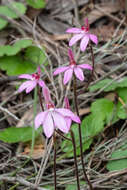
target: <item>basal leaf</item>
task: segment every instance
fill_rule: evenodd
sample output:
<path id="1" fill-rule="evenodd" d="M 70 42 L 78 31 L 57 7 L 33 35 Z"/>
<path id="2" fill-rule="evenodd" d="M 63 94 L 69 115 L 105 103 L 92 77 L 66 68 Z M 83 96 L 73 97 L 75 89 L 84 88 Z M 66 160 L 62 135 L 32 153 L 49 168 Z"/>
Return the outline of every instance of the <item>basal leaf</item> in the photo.
<path id="1" fill-rule="evenodd" d="M 108 125 L 111 121 L 112 119 L 112 121 L 116 118 L 112 118 L 115 117 L 114 112 L 113 114 L 114 109 L 114 105 L 113 102 L 105 98 L 103 98 L 101 99 L 96 100 L 93 104 L 92 102 L 91 111 L 94 115 L 96 119 L 97 118 L 101 118 L 101 119 L 106 121 L 106 122 Z"/>
<path id="2" fill-rule="evenodd" d="M 25 52 L 25 57 L 28 61 L 29 60 L 34 63 L 41 64 L 39 65 L 43 64 L 47 65 L 48 64 L 47 57 L 46 57 L 44 48 L 40 49 L 39 47 L 35 46 L 31 46 L 27 48 Z"/>
<path id="3" fill-rule="evenodd" d="M 14 56 L 4 56 L 0 58 L 0 67 L 1 69 L 6 71 L 8 75 L 12 76 L 13 75 L 17 75 L 25 73 L 32 73 L 36 71 L 36 69 L 37 65 L 32 63 L 28 61 L 26 61 L 22 58 L 20 54 L 18 54 Z"/>
<path id="4" fill-rule="evenodd" d="M 23 127 L 21 128 L 11 127 L 9 128 L 8 128 L 2 131 L 0 131 L 0 140 L 8 143 L 11 143 L 24 142 L 28 141 L 32 139 L 32 127 Z M 42 128 L 39 128 L 39 129 L 35 131 L 35 136 L 38 136 L 41 132 Z"/>
<path id="5" fill-rule="evenodd" d="M 16 42 L 16 43 L 12 45 L 8 45 L 0 46 L 0 57 L 4 56 L 5 55 L 12 56 L 10 55 L 15 55 L 23 49 L 28 47 L 32 45 L 32 40 L 28 39 L 21 39 L 17 41 Z"/>
<path id="6" fill-rule="evenodd" d="M 5 16 L 9 17 L 13 19 L 19 18 L 19 13 L 21 15 L 25 14 L 26 10 L 26 8 L 23 3 L 17 2 L 13 2 L 8 6 L 0 6 L 0 14 L 1 14 Z"/>
<path id="7" fill-rule="evenodd" d="M 106 166 L 109 171 L 121 170 L 127 168 L 127 158 L 123 158 L 126 157 L 127 157 L 127 143 L 125 147 L 125 145 L 122 146 L 124 147 L 122 147 L 118 150 L 114 151 L 111 156 L 111 159 L 119 159 L 117 160 L 113 160 L 108 162 L 107 166 Z"/>
<path id="8" fill-rule="evenodd" d="M 127 88 L 118 88 L 117 91 L 118 96 L 121 98 L 121 101 L 118 102 L 117 107 L 117 114 L 120 119 L 126 119 L 127 117 Z M 122 103 L 123 101 L 123 105 Z"/>
<path id="9" fill-rule="evenodd" d="M 1 30 L 5 27 L 7 27 L 5 26 L 9 23 L 7 21 L 1 18 L 0 19 L 0 30 Z"/>
<path id="10" fill-rule="evenodd" d="M 46 0 L 26 0 L 26 1 L 28 4 L 29 5 L 34 8 L 37 9 L 44 8 L 46 4 L 45 1 Z"/>

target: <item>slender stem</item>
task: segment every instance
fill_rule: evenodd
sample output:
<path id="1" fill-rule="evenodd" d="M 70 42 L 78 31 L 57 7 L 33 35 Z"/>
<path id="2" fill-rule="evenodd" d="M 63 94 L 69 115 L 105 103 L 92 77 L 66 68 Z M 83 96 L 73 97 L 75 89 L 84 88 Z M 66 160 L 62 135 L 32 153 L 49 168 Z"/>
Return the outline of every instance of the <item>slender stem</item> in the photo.
<path id="1" fill-rule="evenodd" d="M 35 88 L 34 91 L 34 101 L 33 108 L 34 118 L 35 118 L 37 110 L 37 88 Z M 34 149 L 35 137 L 35 130 L 34 123 L 33 121 L 32 134 L 32 139 L 31 150 L 30 154 L 31 156 Z"/>
<path id="2" fill-rule="evenodd" d="M 86 90 L 87 89 L 89 85 L 93 78 L 94 74 L 95 66 L 94 55 L 92 45 L 90 42 L 89 45 L 91 54 L 92 62 L 92 69 L 91 76 L 86 86 Z"/>
<path id="3" fill-rule="evenodd" d="M 80 147 L 81 160 L 84 176 L 85 180 L 86 180 L 90 188 L 90 190 L 94 190 L 93 189 L 92 185 L 87 176 L 84 163 L 83 157 L 82 138 L 81 126 L 82 125 L 78 124 L 79 135 Z M 73 81 L 74 99 L 76 111 L 78 116 L 79 116 L 78 104 L 77 97 L 77 90 L 76 92 L 77 89 L 76 78 L 74 74 Z"/>
<path id="4" fill-rule="evenodd" d="M 58 130 L 55 131 L 60 135 L 60 136 L 69 141 L 72 141 L 70 138 L 66 137 Z"/>
<path id="5" fill-rule="evenodd" d="M 77 189 L 80 190 L 79 176 L 78 171 L 77 159 L 76 152 L 76 145 L 73 131 L 71 130 L 70 130 L 72 141 L 74 153 L 74 158 L 75 168 L 75 172 L 77 180 Z"/>
<path id="6" fill-rule="evenodd" d="M 44 111 L 44 109 L 43 105 L 42 100 L 40 89 L 39 85 L 38 88 L 38 94 L 39 100 L 41 107 L 42 111 Z"/>
<path id="7" fill-rule="evenodd" d="M 57 182 L 56 177 L 56 140 L 55 131 L 53 135 L 54 147 L 54 190 L 56 190 L 56 186 Z"/>

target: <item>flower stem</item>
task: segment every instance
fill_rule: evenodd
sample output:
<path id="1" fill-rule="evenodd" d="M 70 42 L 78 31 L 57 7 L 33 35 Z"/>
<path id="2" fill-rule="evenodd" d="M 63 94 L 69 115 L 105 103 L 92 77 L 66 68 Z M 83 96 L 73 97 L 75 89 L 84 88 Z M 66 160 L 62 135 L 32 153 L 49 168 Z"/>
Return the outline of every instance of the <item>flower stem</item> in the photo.
<path id="1" fill-rule="evenodd" d="M 33 108 L 34 118 L 35 118 L 37 110 L 37 88 L 35 88 L 34 91 L 34 99 Z M 35 128 L 34 123 L 33 121 L 32 132 L 32 141 L 31 146 L 30 157 L 32 154 L 34 149 L 35 137 Z"/>
<path id="2" fill-rule="evenodd" d="M 80 150 L 81 160 L 84 176 L 84 177 L 88 184 L 90 188 L 90 190 L 94 190 L 93 189 L 92 185 L 87 176 L 84 163 L 83 156 L 82 140 L 82 136 L 81 132 L 82 134 L 81 130 L 81 126 L 82 125 L 78 124 L 79 136 L 80 146 Z M 74 97 L 75 106 L 78 117 L 79 115 L 78 104 L 77 97 L 77 93 L 76 89 L 77 91 L 77 86 L 75 74 L 73 78 L 73 83 Z"/>
<path id="3" fill-rule="evenodd" d="M 56 190 L 56 186 L 57 182 L 56 177 L 56 140 L 55 131 L 53 135 L 54 149 L 54 190 Z"/>
<path id="4" fill-rule="evenodd" d="M 38 88 L 38 94 L 39 100 L 41 107 L 42 111 L 44 111 L 44 109 L 43 105 L 42 100 L 40 89 L 39 85 Z"/>
<path id="5" fill-rule="evenodd" d="M 79 176 L 78 171 L 77 159 L 76 152 L 76 145 L 73 131 L 71 130 L 70 130 L 72 141 L 74 153 L 74 160 L 75 166 L 75 170 L 77 181 L 77 189 L 80 190 Z"/>
<path id="6" fill-rule="evenodd" d="M 66 140 L 71 141 L 71 142 L 73 141 L 69 138 L 65 136 L 58 130 L 56 130 L 56 134 L 57 133 L 63 138 Z"/>

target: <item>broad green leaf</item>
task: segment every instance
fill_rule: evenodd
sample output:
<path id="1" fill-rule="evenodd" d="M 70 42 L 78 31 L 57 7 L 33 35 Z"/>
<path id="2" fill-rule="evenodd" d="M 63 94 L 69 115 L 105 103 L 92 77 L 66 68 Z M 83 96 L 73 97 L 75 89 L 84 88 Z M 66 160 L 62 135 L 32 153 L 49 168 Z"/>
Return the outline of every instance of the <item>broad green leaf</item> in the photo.
<path id="1" fill-rule="evenodd" d="M 12 45 L 8 45 L 0 46 L 0 57 L 4 56 L 5 55 L 12 56 L 10 55 L 15 55 L 19 52 L 22 51 L 20 50 L 28 47 L 32 45 L 32 40 L 28 39 L 22 39 L 17 41 L 16 42 L 16 43 Z"/>
<path id="2" fill-rule="evenodd" d="M 101 81 L 100 81 L 94 85 L 90 86 L 89 89 L 91 92 L 104 88 L 104 90 L 102 90 L 106 92 L 114 90 L 117 88 L 117 82 L 115 81 L 112 82 L 112 79 L 107 79 L 109 78 L 105 79 Z M 111 85 L 108 85 L 109 84 Z"/>
<path id="3" fill-rule="evenodd" d="M 23 127 L 21 128 L 11 127 L 9 128 L 8 128 L 2 131 L 0 131 L 0 140 L 8 143 L 11 143 L 24 142 L 28 141 L 32 139 L 32 127 Z M 39 129 L 35 131 L 35 136 L 37 136 L 41 133 L 42 129 L 42 127 L 39 128 Z"/>
<path id="4" fill-rule="evenodd" d="M 9 23 L 7 21 L 1 18 L 0 19 L 0 30 L 1 30 L 5 27 L 7 27 L 5 26 Z"/>
<path id="5" fill-rule="evenodd" d="M 124 102 L 125 106 L 121 104 L 120 100 L 117 105 L 117 114 L 120 119 L 126 119 L 127 117 L 127 88 L 118 88 L 117 91 L 118 95 L 122 100 Z"/>
<path id="6" fill-rule="evenodd" d="M 121 170 L 127 168 L 127 158 L 123 158 L 126 157 L 127 157 L 127 143 L 124 147 L 124 144 L 123 147 L 122 147 L 118 150 L 114 151 L 111 156 L 111 159 L 119 159 L 117 160 L 113 160 L 108 162 L 107 166 L 106 166 L 109 171 Z"/>
<path id="7" fill-rule="evenodd" d="M 41 64 L 39 65 L 43 64 L 47 65 L 48 64 L 47 57 L 46 57 L 44 48 L 40 49 L 39 47 L 35 46 L 31 46 L 27 48 L 25 52 L 25 56 L 26 60 L 29 60 L 34 63 Z"/>
<path id="8" fill-rule="evenodd" d="M 46 4 L 45 1 L 46 0 L 26 0 L 26 1 L 28 4 L 29 5 L 34 8 L 37 9 L 44 8 Z"/>
<path id="9" fill-rule="evenodd" d="M 20 16 L 18 15 L 22 15 L 25 14 L 26 10 L 26 8 L 23 3 L 17 2 L 13 2 L 8 6 L 0 6 L 0 14 L 4 15 L 5 16 L 9 17 L 13 19 L 19 18 Z"/>
<path id="10" fill-rule="evenodd" d="M 1 69 L 6 71 L 9 76 L 22 74 L 25 73 L 32 73 L 36 71 L 36 69 L 37 65 L 30 62 L 31 61 L 26 61 L 22 58 L 20 54 L 18 54 L 14 56 L 4 56 L 0 58 L 0 67 Z"/>
<path id="11" fill-rule="evenodd" d="M 101 99 L 96 100 L 93 104 L 92 102 L 91 111 L 94 115 L 96 119 L 97 118 L 101 118 L 101 119 L 106 121 L 106 124 L 109 124 L 112 120 L 112 122 L 117 119 L 116 118 L 114 111 L 114 106 L 113 102 L 105 98 L 103 98 Z"/>
<path id="12" fill-rule="evenodd" d="M 70 184 L 66 185 L 66 186 L 65 190 L 77 190 L 77 184 L 75 182 L 74 184 Z M 81 187 L 86 183 L 84 181 L 80 181 L 80 187 Z"/>
<path id="13" fill-rule="evenodd" d="M 81 124 L 82 137 L 83 147 L 83 152 L 88 149 L 91 144 L 93 140 L 93 137 L 97 135 L 98 133 L 102 131 L 104 127 L 104 123 L 102 119 L 99 117 L 98 119 L 93 116 L 95 115 L 91 114 L 89 116 L 85 117 L 85 120 L 84 118 Z M 61 145 L 62 151 L 67 153 L 66 156 L 69 157 L 73 157 L 73 147 L 71 142 L 67 140 L 64 140 Z M 77 150 L 77 155 L 80 155 L 80 147 L 78 131 L 78 126 L 79 125 L 75 124 L 71 126 L 72 131 L 73 130 L 75 137 L 76 145 L 77 147 L 76 152 Z M 68 134 L 67 137 L 70 138 L 71 138 L 70 134 Z"/>

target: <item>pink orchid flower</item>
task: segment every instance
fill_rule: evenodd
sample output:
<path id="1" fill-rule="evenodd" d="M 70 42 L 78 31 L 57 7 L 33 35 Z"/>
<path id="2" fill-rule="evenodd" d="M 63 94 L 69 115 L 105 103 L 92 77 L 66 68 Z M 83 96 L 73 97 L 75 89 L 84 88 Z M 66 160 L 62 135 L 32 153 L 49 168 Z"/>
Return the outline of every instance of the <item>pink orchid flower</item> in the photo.
<path id="1" fill-rule="evenodd" d="M 65 108 L 70 110 L 70 106 L 69 101 L 67 97 L 65 97 L 64 100 L 64 106 Z M 72 122 L 71 118 L 69 117 L 65 117 L 68 127 L 68 129 L 70 129 Z"/>
<path id="2" fill-rule="evenodd" d="M 68 66 L 57 68 L 53 74 L 56 75 L 60 73 L 65 72 L 64 77 L 63 83 L 65 84 L 69 83 L 68 82 L 72 77 L 73 71 L 74 73 L 79 80 L 83 81 L 84 79 L 84 75 L 82 69 L 87 69 L 92 70 L 92 67 L 88 64 L 84 64 L 76 65 L 76 62 L 75 62 L 73 53 L 71 49 L 69 49 L 68 52 L 70 63 L 70 65 Z"/>
<path id="3" fill-rule="evenodd" d="M 89 28 L 88 18 L 86 18 L 85 21 L 84 27 L 83 25 L 81 28 L 77 28 L 73 27 L 75 28 L 70 28 L 65 31 L 68 33 L 70 33 L 77 34 L 73 36 L 69 42 L 69 46 L 73 46 L 75 43 L 81 39 L 80 48 L 82 52 L 85 51 L 86 48 L 89 42 L 89 40 L 90 40 L 97 45 L 98 41 L 97 36 L 93 34 L 92 35 L 89 31 L 90 26 Z"/>
<path id="4" fill-rule="evenodd" d="M 26 90 L 26 93 L 29 93 L 38 85 L 43 88 L 45 85 L 44 81 L 40 79 L 41 71 L 39 66 L 37 69 L 37 73 L 34 73 L 30 75 L 31 74 L 23 74 L 19 76 L 19 78 L 26 79 L 28 79 L 28 81 L 21 83 L 23 84 L 19 87 L 18 92 L 22 92 L 22 91 Z"/>
<path id="5" fill-rule="evenodd" d="M 78 123 L 80 123 L 80 118 L 77 116 L 72 112 L 68 109 L 62 108 L 55 108 L 54 104 L 49 100 L 50 98 L 48 90 L 48 89 L 46 86 L 47 89 L 44 91 L 43 92 L 48 94 L 43 94 L 46 101 L 48 100 L 50 102 L 46 102 L 47 111 L 41 112 L 36 116 L 35 121 L 35 129 L 36 129 L 41 125 L 43 125 L 43 129 L 45 134 L 47 138 L 50 138 L 53 134 L 54 130 L 58 128 L 60 130 L 64 133 L 68 133 L 70 128 L 69 129 L 66 119 L 66 117 L 72 118 L 70 119 Z"/>

